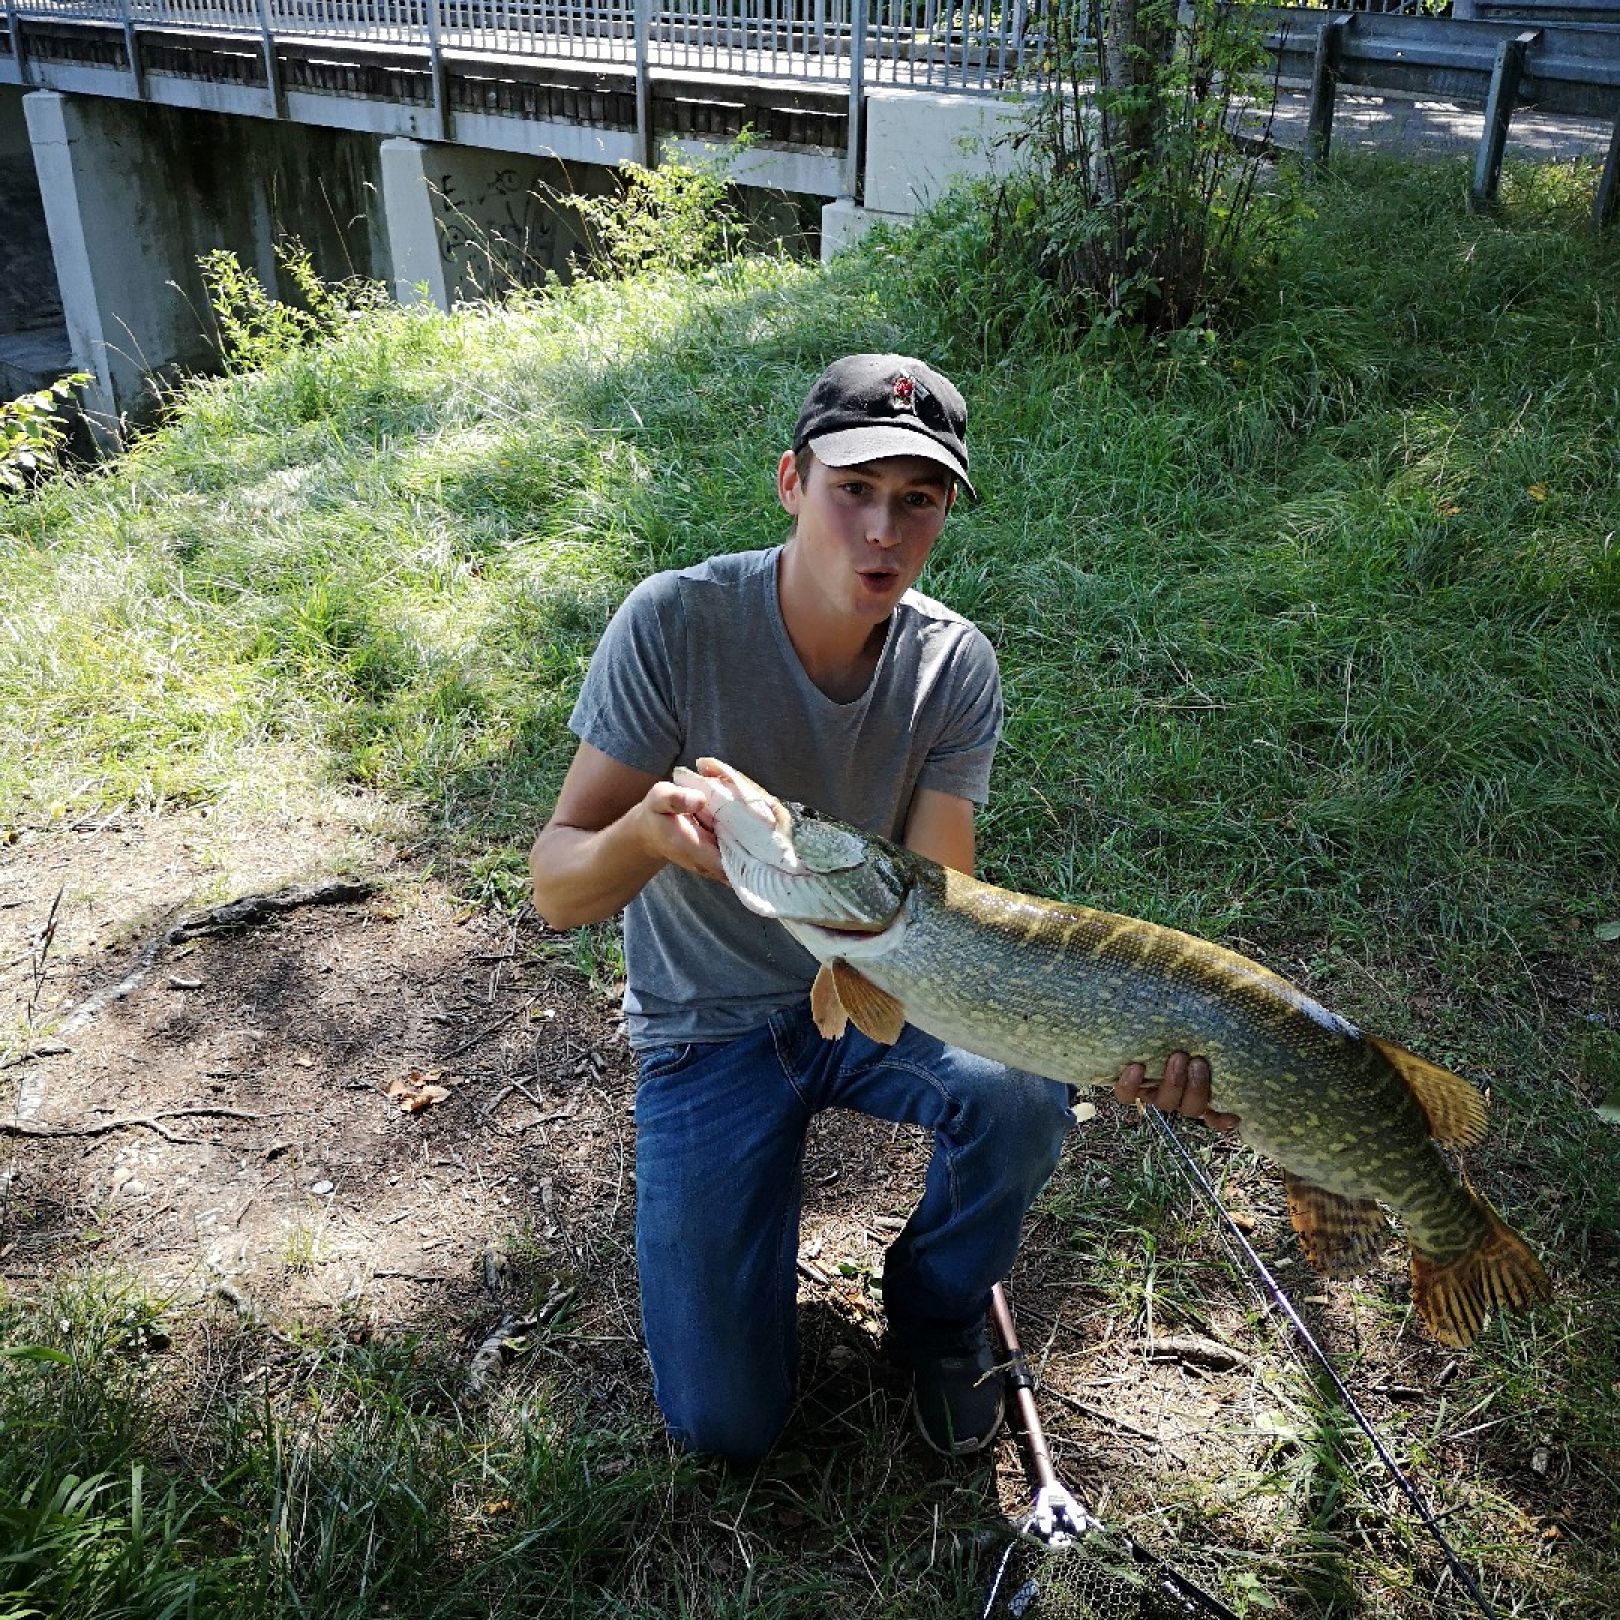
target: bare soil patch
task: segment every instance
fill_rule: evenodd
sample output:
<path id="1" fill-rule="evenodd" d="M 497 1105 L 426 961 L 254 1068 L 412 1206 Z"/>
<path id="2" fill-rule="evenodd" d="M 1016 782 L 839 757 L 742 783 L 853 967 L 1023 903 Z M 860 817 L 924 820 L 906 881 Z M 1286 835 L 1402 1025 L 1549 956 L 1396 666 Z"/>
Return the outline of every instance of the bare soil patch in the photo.
<path id="1" fill-rule="evenodd" d="M 415 1330 L 440 1336 L 471 1363 L 499 1320 L 566 1310 L 570 1384 L 605 1423 L 658 1430 L 640 1343 L 634 1255 L 633 1065 L 614 1006 L 559 957 L 540 923 L 471 909 L 400 855 L 382 852 L 366 897 L 298 906 L 261 923 L 149 948 L 180 919 L 242 894 L 275 892 L 319 874 L 335 852 L 316 827 L 285 827 L 221 846 L 201 811 L 25 833 L 0 860 L 0 1123 L 0 1279 L 26 1292 L 82 1269 L 123 1269 L 178 1306 L 221 1297 L 273 1336 L 312 1322 L 356 1336 Z M 1442 1589 L 1440 1562 L 1381 1484 L 1358 1496 L 1329 1465 L 1333 1437 L 1237 1273 L 1192 1272 L 1219 1243 L 1185 1188 L 1168 1220 L 1127 1213 L 1152 1151 L 1134 1117 L 1109 1106 L 1077 1135 L 1030 1231 L 1014 1287 L 1059 1470 L 1146 1542 L 1174 1554 L 1180 1537 L 1216 1519 L 1224 1556 L 1256 1555 L 1274 1573 L 1280 1545 L 1349 1542 L 1382 1555 L 1395 1586 Z M 1563 1540 L 1603 1538 L 1605 1501 L 1586 1466 L 1485 1390 L 1458 1411 L 1459 1368 L 1388 1308 L 1405 1287 L 1399 1250 L 1357 1286 L 1321 1285 L 1294 1252 L 1277 1179 L 1226 1143 L 1214 1155 L 1229 1198 L 1381 1425 L 1398 1437 L 1445 1511 L 1474 1479 L 1467 1533 L 1516 1543 L 1524 1574 L 1561 1557 Z M 929 1146 L 921 1134 L 838 1113 L 819 1119 L 807 1149 L 801 1258 L 806 1397 L 782 1451 L 832 1454 L 855 1430 L 904 1433 L 905 1380 L 879 1354 L 881 1254 L 919 1195 Z M 941 1495 L 958 1515 L 1028 1505 L 1022 1465 L 1009 1438 L 970 1489 Z M 146 960 L 150 971 L 71 1034 L 74 1012 Z M 1165 1352 L 1162 1340 L 1203 1338 L 1232 1359 Z M 915 1526 L 918 1549 L 936 1548 L 938 1511 Z M 1318 1582 L 1296 1613 L 1318 1613 L 1333 1589 Z M 948 1473 L 915 1442 L 905 1467 Z M 1463 1612 L 1406 1596 L 1399 1613 Z M 1099 1230 L 1099 1203 L 1119 1219 Z"/>

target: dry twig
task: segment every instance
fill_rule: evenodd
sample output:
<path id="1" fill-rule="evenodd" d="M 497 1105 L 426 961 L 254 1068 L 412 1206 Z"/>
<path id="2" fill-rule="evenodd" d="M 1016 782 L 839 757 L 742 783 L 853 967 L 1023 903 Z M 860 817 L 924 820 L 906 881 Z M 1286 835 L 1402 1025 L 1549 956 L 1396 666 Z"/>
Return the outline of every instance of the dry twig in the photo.
<path id="1" fill-rule="evenodd" d="M 153 1130 L 167 1141 L 181 1143 L 194 1140 L 175 1136 L 160 1122 L 165 1119 L 192 1117 L 219 1117 L 252 1120 L 264 1118 L 262 1114 L 218 1106 L 161 1110 L 147 1115 L 122 1116 L 88 1125 L 45 1125 L 19 1120 L 0 1120 L 0 1134 L 45 1138 L 93 1137 L 128 1128 L 143 1127 Z"/>

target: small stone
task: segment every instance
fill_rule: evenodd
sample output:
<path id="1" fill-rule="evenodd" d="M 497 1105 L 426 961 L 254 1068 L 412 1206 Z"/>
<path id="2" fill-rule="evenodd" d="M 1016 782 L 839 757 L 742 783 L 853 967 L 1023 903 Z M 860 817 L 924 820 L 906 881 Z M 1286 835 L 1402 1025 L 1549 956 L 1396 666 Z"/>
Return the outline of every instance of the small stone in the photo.
<path id="1" fill-rule="evenodd" d="M 331 1194 L 334 1190 L 334 1184 L 329 1180 L 322 1179 L 311 1185 L 310 1192 L 316 1196 L 323 1196 Z"/>

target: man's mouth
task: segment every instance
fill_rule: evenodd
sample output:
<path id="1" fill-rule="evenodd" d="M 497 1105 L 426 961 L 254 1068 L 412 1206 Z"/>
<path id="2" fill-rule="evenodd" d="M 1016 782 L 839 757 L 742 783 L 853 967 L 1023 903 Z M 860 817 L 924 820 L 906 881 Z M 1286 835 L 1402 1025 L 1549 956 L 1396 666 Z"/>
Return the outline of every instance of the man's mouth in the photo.
<path id="1" fill-rule="evenodd" d="M 881 589 L 890 586 L 899 576 L 899 570 L 891 567 L 877 567 L 858 570 L 859 576 L 872 587 Z"/>

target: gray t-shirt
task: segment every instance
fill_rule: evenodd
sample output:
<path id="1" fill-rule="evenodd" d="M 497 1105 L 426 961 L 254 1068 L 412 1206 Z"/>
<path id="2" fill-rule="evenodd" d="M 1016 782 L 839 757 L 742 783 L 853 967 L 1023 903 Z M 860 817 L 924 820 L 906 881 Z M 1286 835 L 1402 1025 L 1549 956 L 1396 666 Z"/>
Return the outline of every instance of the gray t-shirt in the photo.
<path id="1" fill-rule="evenodd" d="M 971 622 L 913 590 L 894 609 L 881 659 L 865 692 L 851 703 L 834 703 L 810 681 L 787 634 L 776 595 L 778 548 L 716 557 L 689 569 L 655 574 L 629 593 L 600 640 L 569 723 L 577 736 L 621 763 L 660 776 L 709 754 L 737 767 L 770 791 L 889 837 L 899 838 L 918 786 L 984 803 L 1003 714 L 999 672 L 991 644 Z M 817 963 L 777 922 L 750 914 L 728 888 L 670 865 L 625 907 L 626 1016 L 635 1047 L 732 1038 L 806 995 Z"/>

